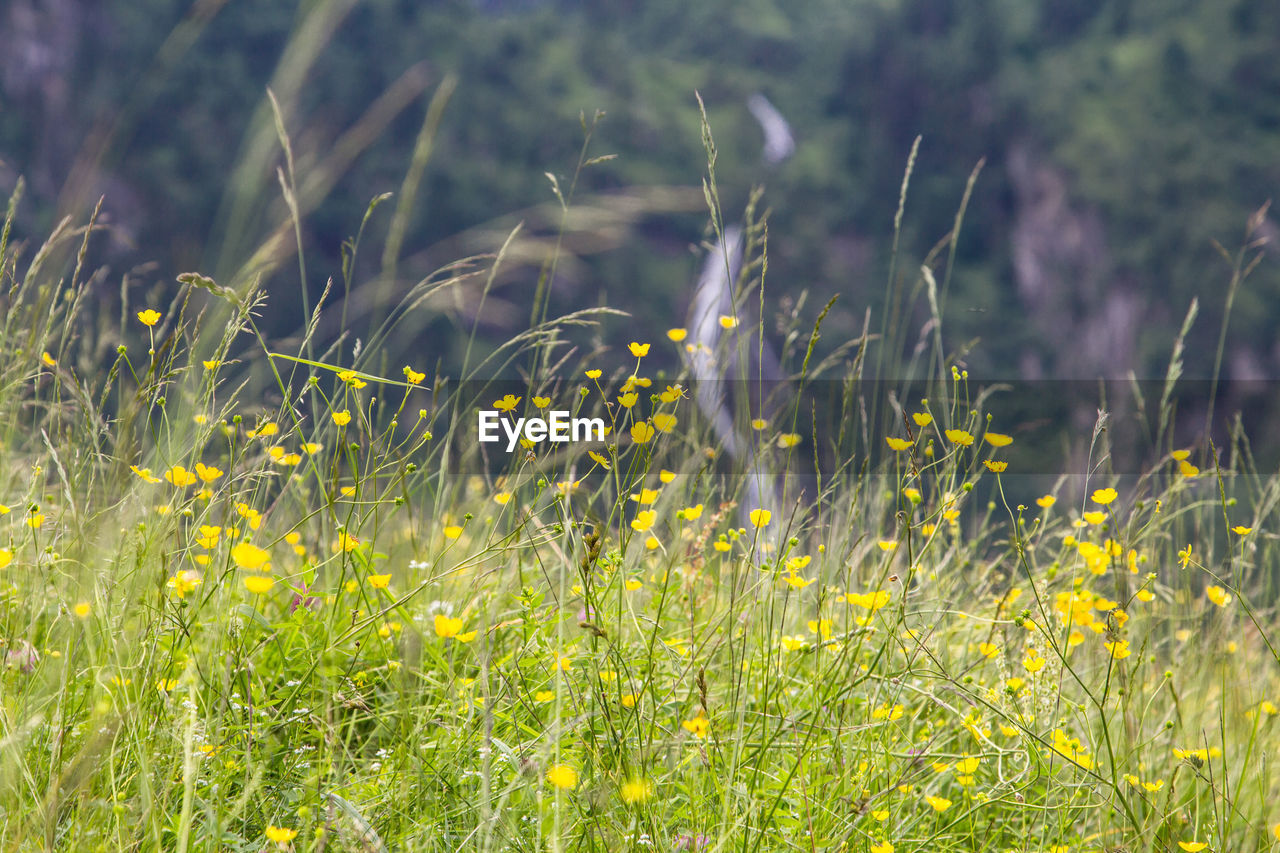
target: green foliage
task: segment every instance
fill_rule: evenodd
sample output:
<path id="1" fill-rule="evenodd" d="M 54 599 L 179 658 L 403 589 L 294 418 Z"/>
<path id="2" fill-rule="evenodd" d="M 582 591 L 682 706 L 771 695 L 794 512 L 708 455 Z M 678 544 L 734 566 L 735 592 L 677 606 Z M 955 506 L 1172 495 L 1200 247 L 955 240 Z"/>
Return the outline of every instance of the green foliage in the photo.
<path id="1" fill-rule="evenodd" d="M 829 320 L 832 333 L 857 335 L 866 306 L 879 311 L 898 176 L 915 136 L 923 135 L 899 270 L 910 270 L 945 235 L 974 164 L 987 158 L 958 247 L 962 270 L 948 296 L 947 321 L 957 340 L 986 339 L 980 370 L 999 372 L 1039 345 L 1033 326 L 1010 335 L 1011 319 L 1026 310 L 1014 289 L 1008 236 L 1020 210 L 1005 167 L 1011 144 L 1028 145 L 1065 173 L 1074 209 L 1102 213 L 1109 255 L 1108 281 L 1137 291 L 1148 308 L 1133 369 L 1154 377 L 1187 303 L 1199 295 L 1205 322 L 1192 334 L 1196 349 L 1210 349 L 1222 310 L 1209 285 L 1225 276 L 1211 242 L 1238 243 L 1239 223 L 1264 202 L 1277 177 L 1276 10 L 1264 0 L 1108 3 L 900 0 L 607 4 L 541 3 L 403 3 L 226 4 L 206 19 L 168 1 L 105 4 L 106 35 L 87 41 L 72 86 L 84 95 L 56 130 L 79 145 L 99 116 L 118 115 L 99 164 L 130 193 L 107 204 L 143 248 L 126 260 L 159 260 L 162 271 L 203 267 L 231 282 L 256 246 L 251 239 L 283 219 L 272 159 L 240 172 L 248 152 L 272 138 L 262 90 L 302 75 L 295 97 L 278 91 L 303 170 L 323 160 L 343 133 L 414 63 L 425 59 L 432 88 L 448 73 L 458 75 L 411 218 L 398 282 L 378 286 L 376 257 L 362 258 L 351 283 L 379 317 L 413 281 L 466 251 L 495 251 L 494 216 L 552 202 L 544 173 L 571 175 L 580 142 L 579 117 L 604 110 L 593 152 L 619 155 L 581 174 L 580 201 L 625 189 L 698 185 L 700 149 L 694 91 L 701 91 L 721 142 L 719 178 L 727 210 L 741 209 L 754 183 L 765 182 L 772 214 L 771 291 L 778 297 L 845 295 Z M 697 263 L 688 249 L 705 236 L 702 220 L 670 206 L 651 209 L 615 232 L 583 234 L 583 252 L 560 268 L 552 293 L 560 307 L 607 302 L 634 313 L 644 327 L 658 328 L 683 314 Z M 340 266 L 337 247 L 356 230 L 352 215 L 378 193 L 398 191 L 425 102 L 419 99 L 370 140 L 301 219 L 312 297 Z M 1232 338 L 1268 365 L 1279 283 L 1269 263 L 1240 294 Z M 777 174 L 761 172 L 758 132 L 742 105 L 757 90 L 766 93 L 791 120 L 799 140 L 798 156 Z M 539 271 L 535 262 L 501 286 L 491 307 L 517 306 L 485 317 L 481 336 L 499 344 L 528 311 Z M 313 61 L 280 62 L 314 15 L 336 14 L 339 24 Z M 19 169 L 33 159 L 31 119 L 10 112 L 0 119 L 0 147 Z M 442 343 L 475 319 L 446 308 L 423 331 Z M 269 329 L 295 331 L 294 306 L 277 297 Z M 453 363 L 458 353 L 433 345 L 430 355 Z M 369 223 L 372 236 L 386 228 L 386 210 Z M 53 198 L 38 192 L 33 202 L 45 211 Z M 646 294 L 623 306 L 620 294 Z"/>

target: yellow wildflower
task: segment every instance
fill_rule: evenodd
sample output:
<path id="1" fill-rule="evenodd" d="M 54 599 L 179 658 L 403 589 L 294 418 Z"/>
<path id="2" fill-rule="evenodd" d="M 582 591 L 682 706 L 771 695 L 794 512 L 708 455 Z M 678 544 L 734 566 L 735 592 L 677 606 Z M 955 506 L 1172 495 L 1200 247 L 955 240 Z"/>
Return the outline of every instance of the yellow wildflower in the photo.
<path id="1" fill-rule="evenodd" d="M 573 768 L 564 764 L 554 764 L 548 770 L 546 776 L 547 781 L 555 788 L 564 790 L 576 788 L 578 781 L 578 772 Z"/>

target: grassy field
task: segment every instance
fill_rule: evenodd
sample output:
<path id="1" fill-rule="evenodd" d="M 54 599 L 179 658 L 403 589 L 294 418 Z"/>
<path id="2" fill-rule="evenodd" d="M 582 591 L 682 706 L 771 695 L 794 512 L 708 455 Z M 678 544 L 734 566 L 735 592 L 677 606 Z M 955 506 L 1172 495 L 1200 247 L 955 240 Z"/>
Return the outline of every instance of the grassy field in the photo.
<path id="1" fill-rule="evenodd" d="M 1139 851 L 1262 850 L 1280 845 L 1275 584 L 1278 478 L 1249 469 L 1247 454 L 1170 447 L 1161 410 L 1154 466 L 1138 478 L 1108 474 L 1105 429 L 1080 437 L 1091 465 L 1014 503 L 1016 426 L 989 421 L 966 374 L 937 357 L 938 375 L 897 412 L 880 413 L 891 433 L 843 461 L 804 503 L 742 507 L 743 484 L 691 402 L 690 377 L 648 370 L 659 354 L 678 363 L 683 329 L 631 336 L 624 318 L 605 310 L 546 320 L 451 381 L 419 365 L 387 365 L 378 348 L 269 342 L 257 330 L 264 294 L 185 274 L 172 301 L 97 311 L 82 229 L 62 228 L 44 248 L 9 246 L 6 225 L 0 278 L 0 850 L 342 850 Z M 523 413 L 559 406 L 610 420 L 604 443 L 481 454 L 473 432 L 477 405 Z M 791 411 L 766 424 L 740 424 L 778 471 L 790 470 L 827 438 L 794 434 Z M 836 368 L 853 401 L 873 350 L 865 339 Z M 595 326 L 615 344 L 592 351 L 567 349 L 563 332 Z M 478 378 L 524 366 L 523 393 L 492 393 Z M 795 339 L 793 373 L 803 385 L 817 327 Z"/>

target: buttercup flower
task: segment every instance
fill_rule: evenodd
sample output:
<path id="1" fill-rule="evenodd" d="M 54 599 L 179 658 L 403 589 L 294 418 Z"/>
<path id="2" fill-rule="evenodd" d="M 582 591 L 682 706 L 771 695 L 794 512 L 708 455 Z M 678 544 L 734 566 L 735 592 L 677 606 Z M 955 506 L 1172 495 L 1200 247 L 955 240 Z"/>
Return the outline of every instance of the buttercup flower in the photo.
<path id="1" fill-rule="evenodd" d="M 578 772 L 573 768 L 564 764 L 554 764 L 548 770 L 546 776 L 547 781 L 555 788 L 563 790 L 575 788 L 578 782 Z"/>
<path id="2" fill-rule="evenodd" d="M 248 542 L 240 542 L 231 549 L 231 557 L 238 567 L 248 570 L 259 570 L 266 564 L 270 556 L 269 552 Z"/>
<path id="3" fill-rule="evenodd" d="M 984 440 L 994 447 L 1000 448 L 1010 445 L 1013 441 L 1012 437 L 1005 434 L 989 431 L 984 434 Z"/>
<path id="4" fill-rule="evenodd" d="M 269 591 L 275 584 L 274 578 L 264 575 L 251 575 L 242 579 L 247 590 L 254 594 L 263 594 Z"/>
<path id="5" fill-rule="evenodd" d="M 644 779 L 634 779 L 623 783 L 620 787 L 620 796 L 625 803 L 632 804 L 645 801 L 651 798 L 653 794 L 653 788 L 652 783 Z"/>
<path id="6" fill-rule="evenodd" d="M 688 720 L 682 721 L 681 726 L 699 739 L 705 739 L 709 730 L 709 720 L 700 712 L 698 716 Z"/>
<path id="7" fill-rule="evenodd" d="M 297 831 L 292 829 L 277 827 L 273 825 L 269 825 L 265 831 L 266 838 L 282 848 L 297 837 Z"/>

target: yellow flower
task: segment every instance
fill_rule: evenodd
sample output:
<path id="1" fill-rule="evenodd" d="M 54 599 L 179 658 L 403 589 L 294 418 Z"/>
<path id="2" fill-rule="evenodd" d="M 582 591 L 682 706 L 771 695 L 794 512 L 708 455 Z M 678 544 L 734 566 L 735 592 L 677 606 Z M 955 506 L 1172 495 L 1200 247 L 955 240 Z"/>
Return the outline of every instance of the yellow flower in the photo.
<path id="1" fill-rule="evenodd" d="M 1013 441 L 1012 437 L 1005 434 L 987 431 L 983 438 L 994 447 L 1000 448 L 1010 445 Z"/>
<path id="2" fill-rule="evenodd" d="M 1046 509 L 1052 507 L 1056 502 L 1056 498 L 1052 495 L 1045 495 L 1035 500 L 1039 507 Z"/>
<path id="3" fill-rule="evenodd" d="M 1196 476 L 1200 473 L 1198 467 L 1185 461 L 1179 461 L 1179 472 L 1185 477 L 1191 478 Z"/>
<path id="4" fill-rule="evenodd" d="M 1066 758 L 1084 769 L 1089 770 L 1094 767 L 1094 760 L 1088 753 L 1087 748 L 1083 746 L 1078 738 L 1070 738 L 1060 729 L 1055 729 L 1052 735 L 1050 750 Z"/>
<path id="5" fill-rule="evenodd" d="M 654 427 L 661 432 L 668 433 L 672 431 L 677 424 L 677 420 L 676 416 L 668 413 L 657 413 L 652 416 L 651 421 Z"/>
<path id="6" fill-rule="evenodd" d="M 179 464 L 169 469 L 165 474 L 165 479 L 176 487 L 184 487 L 195 483 L 198 479 L 197 475 L 189 471 Z"/>
<path id="7" fill-rule="evenodd" d="M 1083 514 L 1083 520 L 1091 525 L 1097 525 L 1103 523 L 1106 519 L 1106 513 L 1099 511 L 1089 511 L 1084 513 Z"/>
<path id="8" fill-rule="evenodd" d="M 870 845 L 870 853 L 894 853 L 894 846 L 886 840 L 880 843 Z"/>
<path id="9" fill-rule="evenodd" d="M 637 513 L 635 518 L 631 521 L 630 526 L 635 530 L 641 532 L 647 531 L 652 527 L 656 520 L 656 511 L 652 510 L 644 510 Z"/>
<path id="10" fill-rule="evenodd" d="M 161 318 L 161 313 L 153 309 L 147 309 L 137 313 L 138 320 L 148 327 L 154 326 Z"/>
<path id="11" fill-rule="evenodd" d="M 375 589 L 388 589 L 391 573 L 385 574 L 372 574 L 368 577 L 369 585 Z"/>
<path id="12" fill-rule="evenodd" d="M 637 502 L 642 505 L 652 504 L 659 495 L 659 491 L 642 487 L 640 494 L 630 494 L 630 500 Z"/>
<path id="13" fill-rule="evenodd" d="M 1262 700 L 1258 709 L 1269 716 L 1274 716 L 1280 713 L 1280 709 L 1278 709 L 1276 705 L 1269 700 Z"/>
<path id="14" fill-rule="evenodd" d="M 653 788 L 652 783 L 644 779 L 632 779 L 620 785 L 620 796 L 625 803 L 632 804 L 645 801 L 651 798 L 653 794 Z"/>
<path id="15" fill-rule="evenodd" d="M 231 558 L 240 568 L 248 570 L 259 570 L 266 564 L 270 557 L 269 552 L 248 542 L 240 542 L 231 549 Z"/>
<path id="16" fill-rule="evenodd" d="M 546 776 L 547 782 L 557 789 L 565 790 L 576 788 L 578 781 L 578 772 L 573 768 L 564 764 L 554 764 L 548 770 Z"/>
<path id="17" fill-rule="evenodd" d="M 693 506 L 687 507 L 680 511 L 681 517 L 687 521 L 692 521 L 700 518 L 704 509 L 703 504 L 700 503 Z"/>
<path id="18" fill-rule="evenodd" d="M 904 716 L 905 710 L 902 704 L 893 704 L 885 703 L 872 710 L 872 720 L 886 720 L 892 722 L 897 720 Z"/>
<path id="19" fill-rule="evenodd" d="M 788 449 L 794 447 L 800 443 L 802 437 L 798 434 L 792 433 L 785 433 L 780 435 L 777 441 L 779 446 L 784 449 Z"/>
<path id="20" fill-rule="evenodd" d="M 250 593 L 257 594 L 264 594 L 274 587 L 275 581 L 272 577 L 263 575 L 252 575 L 244 577 L 243 581 L 246 588 Z"/>
<path id="21" fill-rule="evenodd" d="M 1192 553 L 1192 547 L 1189 543 L 1186 547 L 1178 552 L 1179 561 L 1182 568 L 1185 569 L 1188 567 Z"/>
<path id="22" fill-rule="evenodd" d="M 727 330 L 735 328 L 738 324 L 737 318 L 723 315 L 719 316 L 719 323 L 722 328 Z"/>
<path id="23" fill-rule="evenodd" d="M 640 581 L 635 579 L 627 579 L 624 585 L 627 591 L 636 591 L 642 588 L 644 584 Z"/>
<path id="24" fill-rule="evenodd" d="M 870 812 L 871 817 L 878 822 L 882 823 L 887 820 L 890 815 L 889 810 L 874 810 Z"/>
<path id="25" fill-rule="evenodd" d="M 911 446 L 911 442 L 905 439 L 894 437 L 886 437 L 886 442 L 891 449 L 895 451 L 902 451 L 907 449 Z"/>
<path id="26" fill-rule="evenodd" d="M 1002 473 L 1007 470 L 1007 462 L 1003 461 L 998 461 L 984 460 L 983 465 L 990 471 L 994 473 Z"/>
<path id="27" fill-rule="evenodd" d="M 437 636 L 447 639 L 457 636 L 461 631 L 464 625 L 463 619 L 449 616 L 442 614 L 436 614 L 434 618 L 434 629 Z"/>
<path id="28" fill-rule="evenodd" d="M 1023 660 L 1023 665 L 1027 672 L 1034 674 L 1043 669 L 1047 662 L 1035 649 L 1029 649 Z"/>
<path id="29" fill-rule="evenodd" d="M 688 720 L 682 721 L 681 726 L 699 739 L 705 739 L 709 730 L 709 720 L 700 712 L 698 716 Z"/>
<path id="30" fill-rule="evenodd" d="M 659 480 L 664 484 L 670 484 L 676 477 L 676 473 L 662 468 L 659 473 Z"/>
<path id="31" fill-rule="evenodd" d="M 403 372 L 407 380 L 410 384 L 417 385 L 421 383 L 425 378 L 425 373 L 414 371 L 411 367 L 406 365 L 403 369 Z"/>
<path id="32" fill-rule="evenodd" d="M 1232 600 L 1233 596 L 1223 588 L 1217 585 L 1213 585 L 1206 588 L 1206 595 L 1211 602 L 1220 607 L 1224 607 Z"/>
<path id="33" fill-rule="evenodd" d="M 266 828 L 265 832 L 267 839 L 282 847 L 294 839 L 298 834 L 296 830 L 278 827 L 271 825 Z"/>
<path id="34" fill-rule="evenodd" d="M 684 397 L 684 388 L 679 384 L 674 385 L 668 385 L 666 389 L 658 395 L 660 400 L 665 403 L 670 403 L 675 401 Z"/>
<path id="35" fill-rule="evenodd" d="M 981 642 L 978 647 L 980 654 L 989 659 L 993 659 L 997 656 L 999 651 L 998 647 L 994 644 L 986 642 Z"/>
<path id="36" fill-rule="evenodd" d="M 633 392 L 629 392 L 623 394 L 618 397 L 618 403 L 624 408 L 630 409 L 638 400 L 638 395 Z"/>
<path id="37" fill-rule="evenodd" d="M 367 383 L 358 378 L 356 371 L 352 370 L 338 372 L 338 379 L 349 386 L 355 389 L 360 389 L 366 387 Z"/>
<path id="38" fill-rule="evenodd" d="M 0 548 L 0 570 L 6 567 L 13 561 L 14 555 L 12 551 L 4 548 Z"/>
<path id="39" fill-rule="evenodd" d="M 500 505 L 505 505 L 512 499 L 512 493 L 508 492 L 501 492 L 493 495 L 493 500 Z"/>
<path id="40" fill-rule="evenodd" d="M 1240 526 L 1236 526 L 1232 528 L 1232 532 L 1242 536 L 1247 535 L 1253 531 L 1253 527 Z"/>
<path id="41" fill-rule="evenodd" d="M 220 364 L 219 360 L 213 359 L 215 360 L 202 360 L 202 364 L 207 371 L 212 371 L 216 369 Z"/>
<path id="42" fill-rule="evenodd" d="M 202 463 L 196 463 L 195 472 L 199 478 L 205 482 L 211 482 L 223 476 L 224 471 L 212 466 L 207 466 Z"/>
<path id="43" fill-rule="evenodd" d="M 925 800 L 935 811 L 940 813 L 945 811 L 951 807 L 952 801 L 943 797 L 931 795 L 925 797 Z"/>
<path id="44" fill-rule="evenodd" d="M 180 570 L 167 580 L 167 586 L 174 591 L 174 595 L 181 599 L 202 583 L 202 578 L 196 571 Z"/>
<path id="45" fill-rule="evenodd" d="M 761 528 L 766 526 L 770 523 L 771 517 L 771 512 L 766 509 L 752 509 L 749 514 L 749 519 L 756 528 Z"/>
<path id="46" fill-rule="evenodd" d="M 874 613 L 888 604 L 891 599 L 891 592 L 887 590 L 878 590 L 873 592 L 863 593 L 856 593 L 850 592 L 846 594 L 846 600 L 850 603 L 868 610 Z"/>
<path id="47" fill-rule="evenodd" d="M 339 427 L 347 425 L 351 419 L 351 415 L 349 410 L 344 410 L 340 412 L 333 412 L 331 416 L 333 423 Z"/>
<path id="48" fill-rule="evenodd" d="M 683 328 L 672 328 L 667 331 L 667 337 L 674 342 L 682 342 L 687 336 L 687 330 Z"/>
<path id="49" fill-rule="evenodd" d="M 824 639 L 830 639 L 832 636 L 832 624 L 830 619 L 820 619 L 816 620 L 808 620 L 806 624 L 810 632 L 821 635 Z"/>
<path id="50" fill-rule="evenodd" d="M 275 435 L 279 432 L 279 426 L 274 422 L 268 421 L 248 434 L 248 438 L 261 437 L 267 437 Z"/>
<path id="51" fill-rule="evenodd" d="M 650 346 L 647 342 L 643 344 L 635 342 L 631 342 L 629 345 L 629 349 L 632 355 L 638 358 L 644 357 L 648 354 Z"/>
<path id="52" fill-rule="evenodd" d="M 323 445 L 315 442 L 309 442 L 301 445 L 301 450 L 309 455 L 313 455 L 323 450 Z"/>
<path id="53" fill-rule="evenodd" d="M 1107 505 L 1113 502 L 1118 496 L 1114 488 L 1097 489 L 1091 496 L 1091 500 L 1096 503 L 1102 505 Z"/>
<path id="54" fill-rule="evenodd" d="M 344 532 L 339 532 L 338 536 L 333 546 L 333 551 L 336 553 L 341 552 L 348 553 L 354 550 L 360 546 L 360 541 Z"/>
<path id="55" fill-rule="evenodd" d="M 922 427 L 928 426 L 933 420 L 932 415 L 928 413 L 913 413 L 912 417 L 917 426 Z"/>
<path id="56" fill-rule="evenodd" d="M 53 367 L 57 365 L 57 361 L 46 351 L 42 353 L 42 360 L 44 364 L 48 366 Z"/>
<path id="57" fill-rule="evenodd" d="M 877 544 L 880 549 L 884 552 L 891 552 L 897 549 L 899 542 L 892 540 L 879 540 Z"/>
<path id="58" fill-rule="evenodd" d="M 1104 644 L 1113 659 L 1120 660 L 1128 657 L 1131 653 L 1128 642 L 1124 640 L 1118 640 L 1113 642 L 1105 642 Z"/>
<path id="59" fill-rule="evenodd" d="M 1179 841 L 1178 845 L 1180 848 L 1188 853 L 1197 853 L 1206 849 L 1209 845 L 1205 842 L 1191 842 Z"/>
<path id="60" fill-rule="evenodd" d="M 463 528 L 461 526 L 453 525 L 444 527 L 443 532 L 444 536 L 449 539 L 454 540 L 458 539 L 463 532 Z"/>
<path id="61" fill-rule="evenodd" d="M 1217 757 L 1221 755 L 1221 750 L 1216 747 L 1208 748 L 1182 749 L 1175 747 L 1171 749 L 1173 756 L 1179 760 L 1197 760 L 1201 762 L 1207 761 L 1213 757 Z"/>
<path id="62" fill-rule="evenodd" d="M 88 618 L 91 613 L 92 608 L 90 603 L 86 602 L 80 602 L 74 605 L 73 610 L 74 614 L 79 618 L 83 620 Z"/>
<path id="63" fill-rule="evenodd" d="M 961 446 L 971 446 L 974 440 L 972 435 L 966 431 L 957 429 L 949 429 L 944 432 L 947 439 L 954 444 Z"/>
<path id="64" fill-rule="evenodd" d="M 601 377 L 602 371 L 598 369 L 591 370 L 587 370 L 584 374 L 590 379 L 596 380 Z"/>

